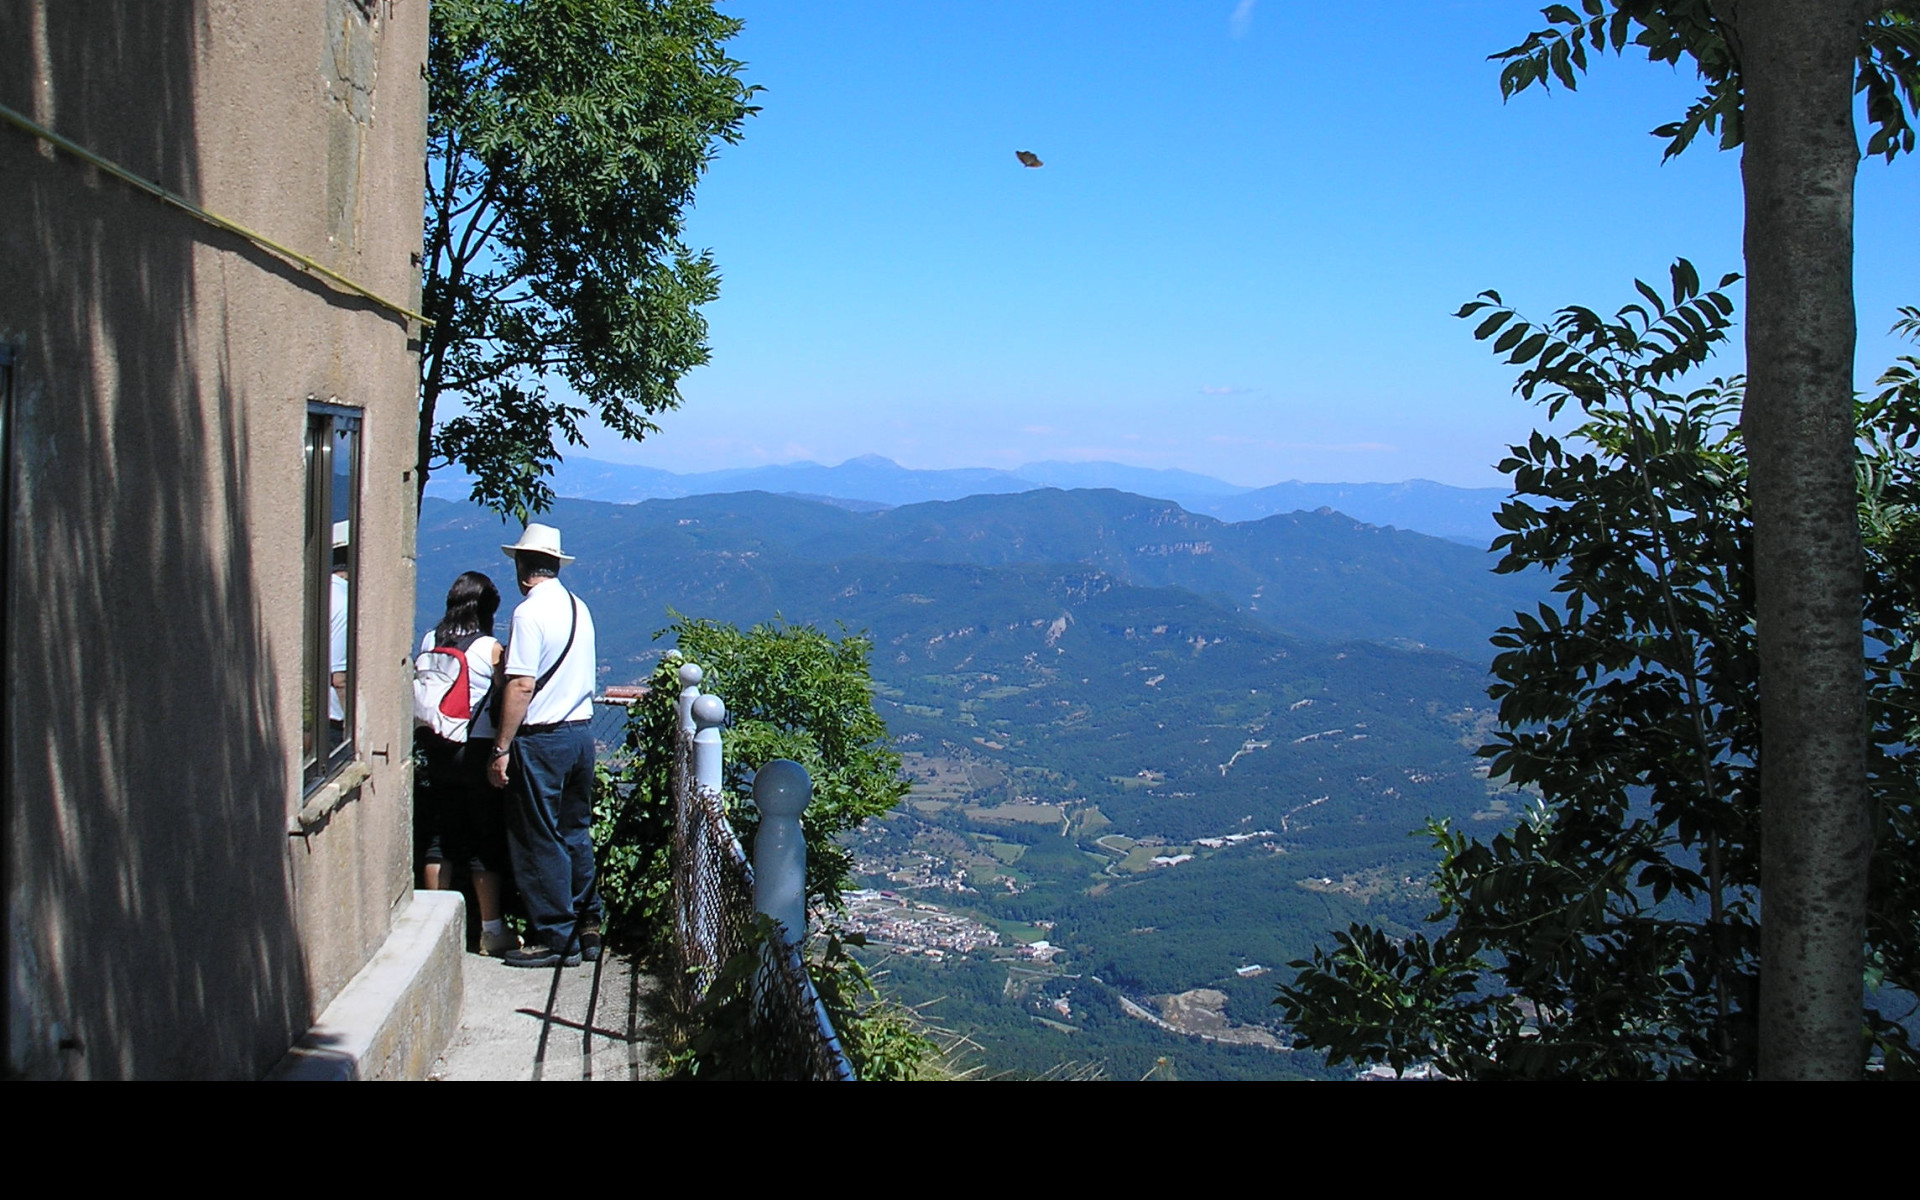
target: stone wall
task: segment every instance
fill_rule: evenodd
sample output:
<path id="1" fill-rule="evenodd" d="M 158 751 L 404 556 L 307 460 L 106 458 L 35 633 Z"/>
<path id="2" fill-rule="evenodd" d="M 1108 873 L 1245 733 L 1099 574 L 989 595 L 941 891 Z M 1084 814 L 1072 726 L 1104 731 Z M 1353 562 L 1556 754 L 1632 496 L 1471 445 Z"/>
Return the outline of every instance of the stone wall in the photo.
<path id="1" fill-rule="evenodd" d="M 371 958 L 411 896 L 408 662 L 412 639 L 417 327 L 390 311 L 8 126 L 0 139 L 0 341 L 15 351 L 6 583 L 5 783 L 9 1073 L 40 1077 L 259 1077 Z M 0 8 L 0 103 L 208 209 L 259 232 L 408 307 L 418 304 L 426 0 L 12 0 Z M 356 789 L 310 830 L 289 835 L 309 794 L 301 779 L 305 422 L 311 401 L 364 409 L 360 510 Z"/>

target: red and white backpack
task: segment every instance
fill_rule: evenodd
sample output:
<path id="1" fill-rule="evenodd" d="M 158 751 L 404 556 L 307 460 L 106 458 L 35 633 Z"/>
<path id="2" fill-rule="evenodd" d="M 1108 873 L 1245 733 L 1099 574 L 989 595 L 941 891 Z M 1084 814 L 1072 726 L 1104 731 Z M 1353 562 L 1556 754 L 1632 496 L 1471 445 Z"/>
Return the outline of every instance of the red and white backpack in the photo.
<path id="1" fill-rule="evenodd" d="M 484 635 L 474 634 L 455 639 L 451 644 L 435 646 L 419 654 L 414 663 L 414 713 L 416 721 L 447 741 L 461 743 L 467 742 L 474 710 L 468 649 Z"/>

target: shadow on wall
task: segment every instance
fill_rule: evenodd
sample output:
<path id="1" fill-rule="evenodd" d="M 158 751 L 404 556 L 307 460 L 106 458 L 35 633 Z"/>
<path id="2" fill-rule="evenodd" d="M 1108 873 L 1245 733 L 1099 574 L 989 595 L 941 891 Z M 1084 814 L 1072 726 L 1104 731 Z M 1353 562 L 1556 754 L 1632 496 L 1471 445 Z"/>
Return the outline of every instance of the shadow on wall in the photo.
<path id="1" fill-rule="evenodd" d="M 8 1071 L 38 1077 L 258 1077 L 309 1023 L 308 988 L 293 919 L 285 825 L 289 765 L 251 541 L 247 415 L 224 346 L 200 346 L 196 328 L 192 256 L 197 241 L 240 253 L 238 244 L 7 127 L 0 130 L 0 337 L 18 348 L 6 669 Z M 0 11 L 0 101 L 189 198 L 198 195 L 197 136 L 192 101 L 200 41 L 220 36 L 202 3 L 138 0 L 10 0 Z"/>

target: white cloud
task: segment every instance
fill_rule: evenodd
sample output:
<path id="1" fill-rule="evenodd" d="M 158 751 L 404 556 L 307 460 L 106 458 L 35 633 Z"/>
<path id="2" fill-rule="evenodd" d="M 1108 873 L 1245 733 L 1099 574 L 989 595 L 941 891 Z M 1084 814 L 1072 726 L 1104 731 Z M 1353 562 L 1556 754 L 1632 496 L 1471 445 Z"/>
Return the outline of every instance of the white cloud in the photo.
<path id="1" fill-rule="evenodd" d="M 1229 19 L 1229 27 L 1231 36 L 1237 39 L 1245 36 L 1250 30 L 1257 0 L 1239 0 Z"/>

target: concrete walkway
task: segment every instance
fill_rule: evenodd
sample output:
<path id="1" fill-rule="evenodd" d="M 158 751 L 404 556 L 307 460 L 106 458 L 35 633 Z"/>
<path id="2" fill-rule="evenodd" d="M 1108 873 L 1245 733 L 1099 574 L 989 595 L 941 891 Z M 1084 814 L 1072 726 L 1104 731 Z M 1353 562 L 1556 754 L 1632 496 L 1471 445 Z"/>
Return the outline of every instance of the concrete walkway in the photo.
<path id="1" fill-rule="evenodd" d="M 539 1050 L 543 1021 L 555 971 L 508 968 L 495 959 L 463 954 L 464 998 L 458 1032 L 428 1077 L 437 1080 L 657 1080 L 657 1042 L 650 1027 L 649 1007 L 658 995 L 659 981 L 625 956 L 609 953 L 601 965 L 597 1002 L 593 998 L 595 964 L 562 969 L 543 1061 Z M 582 1036 L 592 1004 L 592 1036 Z"/>

